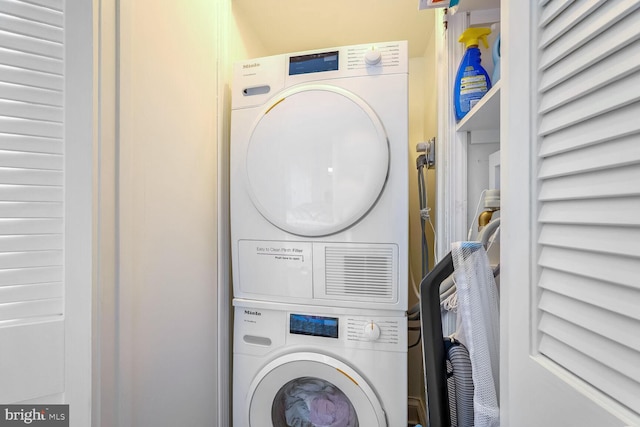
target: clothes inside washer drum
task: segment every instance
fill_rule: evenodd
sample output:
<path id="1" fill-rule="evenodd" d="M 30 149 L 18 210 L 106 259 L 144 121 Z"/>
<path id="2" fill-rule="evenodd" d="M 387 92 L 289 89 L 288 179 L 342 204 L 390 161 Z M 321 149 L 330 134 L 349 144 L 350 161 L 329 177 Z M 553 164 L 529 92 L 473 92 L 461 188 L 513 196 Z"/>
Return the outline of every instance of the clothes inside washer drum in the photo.
<path id="1" fill-rule="evenodd" d="M 275 427 L 358 427 L 358 420 L 353 406 L 346 396 L 336 387 L 325 380 L 309 377 L 303 377 L 291 381 L 282 388 L 276 397 L 273 408 L 275 412 L 284 411 L 284 415 L 272 413 L 272 417 Z"/>

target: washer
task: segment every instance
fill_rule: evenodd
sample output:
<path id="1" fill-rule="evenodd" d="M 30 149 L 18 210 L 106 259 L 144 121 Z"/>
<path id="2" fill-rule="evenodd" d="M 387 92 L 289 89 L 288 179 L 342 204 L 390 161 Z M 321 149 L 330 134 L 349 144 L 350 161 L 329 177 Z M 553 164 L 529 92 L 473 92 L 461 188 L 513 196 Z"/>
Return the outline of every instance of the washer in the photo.
<path id="1" fill-rule="evenodd" d="M 234 299 L 235 315 L 233 366 L 233 427 L 285 427 L 289 425 L 363 427 L 394 427 L 407 426 L 407 317 L 382 316 L 379 312 L 364 310 L 350 310 L 347 315 L 343 309 Z"/>
<path id="2" fill-rule="evenodd" d="M 232 97 L 230 161 L 231 227 L 234 297 L 252 299 L 403 311 L 407 309 L 408 193 L 408 59 L 406 42 L 390 42 L 318 50 L 256 59 L 235 64 Z"/>

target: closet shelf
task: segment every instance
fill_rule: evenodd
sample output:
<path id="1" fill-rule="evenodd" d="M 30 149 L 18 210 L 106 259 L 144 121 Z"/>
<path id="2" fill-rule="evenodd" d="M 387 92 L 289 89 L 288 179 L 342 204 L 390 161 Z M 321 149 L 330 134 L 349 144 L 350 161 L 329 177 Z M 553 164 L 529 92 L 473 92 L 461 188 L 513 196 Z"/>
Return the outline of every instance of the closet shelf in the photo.
<path id="1" fill-rule="evenodd" d="M 450 9 L 451 13 L 465 12 L 467 11 L 488 9 L 499 8 L 501 7 L 501 0 L 460 0 L 458 4 Z"/>
<path id="2" fill-rule="evenodd" d="M 498 130 L 500 126 L 500 95 L 501 81 L 498 81 L 469 112 L 456 126 L 456 131 L 460 132 L 464 131 L 485 130 Z"/>

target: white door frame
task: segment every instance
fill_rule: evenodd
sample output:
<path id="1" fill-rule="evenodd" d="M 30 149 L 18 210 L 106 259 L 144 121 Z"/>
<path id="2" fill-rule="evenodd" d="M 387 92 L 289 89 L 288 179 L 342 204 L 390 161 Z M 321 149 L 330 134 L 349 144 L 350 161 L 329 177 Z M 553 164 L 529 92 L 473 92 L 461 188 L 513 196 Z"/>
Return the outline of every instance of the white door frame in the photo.
<path id="1" fill-rule="evenodd" d="M 65 248 L 64 252 L 65 302 L 65 382 L 64 401 L 70 405 L 70 426 L 89 426 L 91 421 L 92 319 L 92 309 L 94 301 L 93 242 L 95 229 L 93 209 L 94 150 L 95 146 L 94 129 L 94 52 L 93 33 L 94 27 L 93 2 L 82 2 L 70 1 L 65 4 L 65 28 L 64 35 L 65 57 L 65 136 Z"/>

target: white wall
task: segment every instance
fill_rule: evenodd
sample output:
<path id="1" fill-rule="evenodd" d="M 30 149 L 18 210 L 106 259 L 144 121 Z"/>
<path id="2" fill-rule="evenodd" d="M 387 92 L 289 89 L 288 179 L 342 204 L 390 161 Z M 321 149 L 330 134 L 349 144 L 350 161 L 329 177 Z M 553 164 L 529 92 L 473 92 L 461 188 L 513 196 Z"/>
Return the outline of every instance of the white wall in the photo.
<path id="1" fill-rule="evenodd" d="M 232 12 L 229 39 L 230 53 L 230 62 L 271 55 L 265 47 L 261 40 L 255 33 L 249 24 L 242 9 L 236 6 L 232 3 Z"/>
<path id="2" fill-rule="evenodd" d="M 155 427 L 183 425 L 204 426 L 215 425 L 217 413 L 217 246 L 217 143 L 218 131 L 217 84 L 217 12 L 221 2 L 208 0 L 173 1 L 169 0 L 138 0 L 120 3 L 119 124 L 117 167 L 117 239 L 119 270 L 116 286 L 117 334 L 115 353 L 117 360 L 116 377 L 118 426 Z"/>

